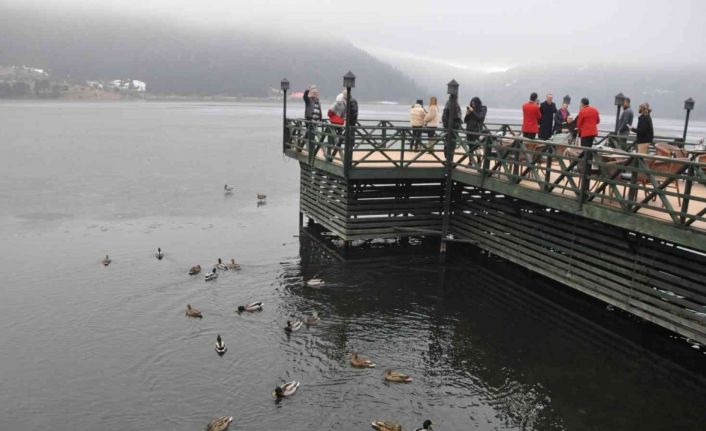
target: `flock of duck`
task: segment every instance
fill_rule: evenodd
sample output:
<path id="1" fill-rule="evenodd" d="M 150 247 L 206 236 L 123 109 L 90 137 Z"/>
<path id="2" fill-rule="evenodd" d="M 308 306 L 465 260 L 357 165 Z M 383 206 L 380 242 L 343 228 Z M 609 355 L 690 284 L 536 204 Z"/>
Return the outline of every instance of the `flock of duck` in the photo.
<path id="1" fill-rule="evenodd" d="M 315 326 L 321 319 L 316 311 L 312 311 L 301 319 L 287 321 L 284 330 L 288 335 L 298 331 L 304 326 Z M 211 271 L 205 274 L 205 281 L 215 280 L 218 276 L 218 271 L 239 271 L 242 267 L 233 259 L 228 263 L 224 263 L 220 257 L 217 262 L 213 267 Z M 277 400 L 281 400 L 295 394 L 300 385 L 300 381 L 289 381 L 276 387 L 271 395 Z M 233 420 L 233 416 L 222 416 L 209 421 L 205 431 L 225 431 Z M 350 364 L 355 368 L 375 368 L 376 364 L 371 360 L 353 351 L 350 355 Z M 412 379 L 409 375 L 388 369 L 384 371 L 383 377 L 385 381 L 397 383 L 411 383 Z M 373 428 L 379 431 L 402 431 L 401 425 L 397 423 L 383 420 L 376 420 L 371 423 Z M 265 308 L 263 302 L 253 302 L 237 307 L 236 312 L 240 314 L 260 312 Z M 227 351 L 227 347 L 220 334 L 217 334 L 214 349 L 219 356 L 223 356 Z M 202 312 L 190 304 L 186 304 L 185 315 L 190 318 L 203 318 Z M 317 278 L 312 278 L 305 283 L 311 287 L 320 287 L 324 285 L 324 280 Z M 193 276 L 201 273 L 201 265 L 196 265 L 189 268 L 188 275 Z M 414 431 L 432 430 L 433 423 L 429 420 L 425 420 L 421 428 L 418 428 Z M 166 254 L 159 247 L 154 255 L 158 260 L 162 260 Z M 104 266 L 109 266 L 112 261 L 107 254 L 101 261 Z M 267 196 L 257 193 L 259 203 L 264 200 Z M 233 190 L 231 186 L 226 185 L 224 189 L 227 194 Z"/>

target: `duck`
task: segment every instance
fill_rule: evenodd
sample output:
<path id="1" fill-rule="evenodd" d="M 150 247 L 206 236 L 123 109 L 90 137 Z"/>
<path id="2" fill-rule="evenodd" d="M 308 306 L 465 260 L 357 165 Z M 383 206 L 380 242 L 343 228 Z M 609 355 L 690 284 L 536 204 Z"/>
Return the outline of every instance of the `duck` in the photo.
<path id="1" fill-rule="evenodd" d="M 230 423 L 232 422 L 233 418 L 232 416 L 223 416 L 212 420 L 206 427 L 206 431 L 224 431 L 228 428 Z"/>
<path id="2" fill-rule="evenodd" d="M 228 269 L 227 265 L 224 263 L 223 263 L 221 258 L 218 258 L 218 261 L 216 265 L 216 268 L 223 271 Z"/>
<path id="3" fill-rule="evenodd" d="M 188 273 L 190 275 L 195 275 L 200 273 L 201 271 L 201 267 L 200 265 L 196 265 L 191 267 Z"/>
<path id="4" fill-rule="evenodd" d="M 394 422 L 379 420 L 374 420 L 371 424 L 374 429 L 378 431 L 402 431 L 402 428 L 400 424 Z"/>
<path id="5" fill-rule="evenodd" d="M 158 260 L 162 260 L 164 256 L 164 254 L 161 249 L 162 248 L 158 248 L 157 250 L 156 257 Z"/>
<path id="6" fill-rule="evenodd" d="M 306 282 L 307 286 L 312 287 L 320 287 L 324 285 L 325 284 L 324 280 L 317 278 L 312 278 Z"/>
<path id="7" fill-rule="evenodd" d="M 257 198 L 259 202 L 263 202 L 266 198 L 266 196 L 265 194 L 257 193 Z"/>
<path id="8" fill-rule="evenodd" d="M 217 335 L 217 339 L 215 345 L 215 349 L 217 353 L 221 356 L 226 353 L 227 349 L 227 348 L 220 335 Z"/>
<path id="9" fill-rule="evenodd" d="M 412 378 L 408 375 L 398 372 L 387 369 L 384 373 L 384 379 L 391 382 L 395 382 L 408 383 L 412 381 Z"/>
<path id="10" fill-rule="evenodd" d="M 356 368 L 373 368 L 377 365 L 369 359 L 365 357 L 359 355 L 354 350 L 351 354 L 351 365 Z"/>
<path id="11" fill-rule="evenodd" d="M 276 387 L 272 394 L 273 397 L 279 399 L 293 395 L 297 390 L 301 382 L 295 381 L 291 381 Z"/>
<path id="12" fill-rule="evenodd" d="M 320 317 L 319 317 L 317 312 L 313 311 L 311 314 L 304 317 L 304 322 L 307 326 L 311 326 L 315 325 L 320 321 Z"/>
<path id="13" fill-rule="evenodd" d="M 213 267 L 212 272 L 206 274 L 205 277 L 205 281 L 209 281 L 214 280 L 218 278 L 218 275 L 216 271 L 216 268 L 214 268 Z"/>
<path id="14" fill-rule="evenodd" d="M 262 311 L 263 309 L 263 303 L 261 302 L 253 302 L 243 306 L 243 305 L 239 306 L 237 310 L 238 313 L 247 312 L 255 312 Z"/>
<path id="15" fill-rule="evenodd" d="M 111 260 L 108 255 L 105 255 L 104 260 L 103 258 L 102 263 L 104 266 L 108 266 L 111 262 Z"/>
<path id="16" fill-rule="evenodd" d="M 230 186 L 226 184 L 224 186 L 224 191 L 227 193 L 229 193 L 236 189 L 235 188 L 234 186 Z"/>
<path id="17" fill-rule="evenodd" d="M 424 421 L 422 427 L 420 428 L 415 429 L 415 431 L 420 431 L 433 430 L 432 426 L 434 425 L 432 421 L 427 419 L 427 420 Z"/>
<path id="18" fill-rule="evenodd" d="M 203 317 L 201 312 L 197 309 L 193 307 L 189 304 L 187 304 L 185 315 L 189 317 L 197 318 L 201 318 Z"/>
<path id="19" fill-rule="evenodd" d="M 238 263 L 237 264 L 233 258 L 231 258 L 231 262 L 227 264 L 227 269 L 232 270 L 240 270 L 241 268 L 241 267 Z"/>
<path id="20" fill-rule="evenodd" d="M 302 327 L 303 323 L 299 320 L 294 320 L 296 321 L 287 321 L 287 325 L 285 326 L 284 330 L 289 333 L 298 331 Z"/>

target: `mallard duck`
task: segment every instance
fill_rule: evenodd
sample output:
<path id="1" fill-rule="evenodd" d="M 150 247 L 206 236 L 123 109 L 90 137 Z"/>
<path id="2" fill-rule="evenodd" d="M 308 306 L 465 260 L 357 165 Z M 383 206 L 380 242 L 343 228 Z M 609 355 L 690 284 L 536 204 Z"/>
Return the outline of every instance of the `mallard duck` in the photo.
<path id="1" fill-rule="evenodd" d="M 317 312 L 313 311 L 311 314 L 304 317 L 304 322 L 307 326 L 311 326 L 315 325 L 320 321 L 320 317 L 319 317 Z"/>
<path id="2" fill-rule="evenodd" d="M 240 270 L 241 268 L 239 264 L 235 262 L 236 261 L 232 258 L 231 257 L 231 262 L 227 264 L 227 269 L 232 270 Z"/>
<path id="3" fill-rule="evenodd" d="M 162 260 L 164 256 L 164 254 L 161 249 L 162 248 L 158 248 L 157 251 L 156 255 L 155 255 L 158 260 Z"/>
<path id="4" fill-rule="evenodd" d="M 432 426 L 434 425 L 431 420 L 427 420 L 429 419 L 425 420 L 421 428 L 418 428 L 414 430 L 416 431 L 420 431 L 433 430 Z"/>
<path id="5" fill-rule="evenodd" d="M 373 429 L 380 431 L 402 431 L 402 428 L 400 424 L 392 422 L 380 420 L 376 420 L 371 423 Z"/>
<path id="6" fill-rule="evenodd" d="M 397 382 L 408 383 L 412 381 L 411 377 L 405 374 L 398 372 L 394 371 L 387 369 L 389 370 L 385 370 L 384 375 L 385 380 L 392 382 Z"/>
<path id="7" fill-rule="evenodd" d="M 372 368 L 377 365 L 369 359 L 358 355 L 354 350 L 351 354 L 351 363 L 353 367 L 360 368 Z"/>
<path id="8" fill-rule="evenodd" d="M 230 186 L 226 184 L 224 186 L 224 191 L 227 193 L 232 192 L 235 188 L 234 186 Z"/>
<path id="9" fill-rule="evenodd" d="M 272 394 L 273 397 L 279 399 L 293 395 L 297 390 L 301 382 L 295 381 L 291 381 L 276 387 Z"/>
<path id="10" fill-rule="evenodd" d="M 111 260 L 107 254 L 102 261 L 102 263 L 104 266 L 108 266 L 111 262 Z"/>
<path id="11" fill-rule="evenodd" d="M 198 309 L 194 308 L 189 304 L 187 304 L 185 315 L 189 317 L 198 318 L 202 318 L 202 314 Z"/>
<path id="12" fill-rule="evenodd" d="M 206 431 L 223 431 L 227 429 L 234 418 L 230 416 L 223 416 L 212 420 L 206 427 Z"/>
<path id="13" fill-rule="evenodd" d="M 215 345 L 215 349 L 217 353 L 221 356 L 226 353 L 227 349 L 227 348 L 220 335 L 217 335 L 217 339 Z"/>
<path id="14" fill-rule="evenodd" d="M 228 268 L 226 264 L 222 262 L 222 258 L 218 258 L 218 261 L 216 265 L 216 268 L 222 271 L 227 270 L 228 270 Z"/>
<path id="15" fill-rule="evenodd" d="M 191 267 L 188 273 L 190 275 L 195 275 L 200 273 L 201 271 L 201 267 L 200 265 L 196 265 Z"/>
<path id="16" fill-rule="evenodd" d="M 209 281 L 214 280 L 219 277 L 216 271 L 216 268 L 214 268 L 213 267 L 212 272 L 206 274 L 205 277 L 205 281 Z"/>
<path id="17" fill-rule="evenodd" d="M 302 328 L 303 323 L 299 320 L 294 320 L 296 321 L 287 321 L 287 324 L 284 329 L 287 332 L 295 332 Z"/>
<path id="18" fill-rule="evenodd" d="M 320 287 L 324 285 L 325 283 L 322 279 L 314 278 L 312 278 L 306 282 L 307 286 L 312 287 Z"/>
<path id="19" fill-rule="evenodd" d="M 266 198 L 266 196 L 265 194 L 257 193 L 257 198 L 259 202 L 263 202 Z"/>
<path id="20" fill-rule="evenodd" d="M 263 309 L 263 303 L 261 302 L 253 302 L 243 306 L 243 305 L 239 306 L 237 310 L 238 313 L 247 312 L 255 312 L 262 311 Z"/>

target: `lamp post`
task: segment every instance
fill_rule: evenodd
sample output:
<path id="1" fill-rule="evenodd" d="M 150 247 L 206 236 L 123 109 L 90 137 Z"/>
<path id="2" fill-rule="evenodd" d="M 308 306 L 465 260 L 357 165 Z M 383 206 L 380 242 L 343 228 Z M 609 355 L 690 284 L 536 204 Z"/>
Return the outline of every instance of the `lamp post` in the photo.
<path id="1" fill-rule="evenodd" d="M 615 97 L 615 101 L 614 102 L 617 108 L 616 118 L 615 125 L 615 134 L 619 133 L 618 132 L 618 125 L 620 116 L 620 112 L 624 102 L 625 98 L 625 97 L 622 93 L 618 93 Z"/>
<path id="2" fill-rule="evenodd" d="M 694 109 L 695 102 L 693 98 L 689 97 L 684 103 L 684 108 L 686 111 L 686 116 L 683 137 L 684 142 L 686 142 L 687 132 L 689 122 L 690 112 L 690 111 Z"/>
<path id="3" fill-rule="evenodd" d="M 344 173 L 347 177 L 352 165 L 352 142 L 350 106 L 351 106 L 351 90 L 355 85 L 355 76 L 350 70 L 343 76 L 343 84 L 346 89 L 346 119 L 345 123 L 346 145 L 344 153 L 345 157 L 344 164 Z"/>
<path id="4" fill-rule="evenodd" d="M 289 81 L 284 77 L 281 82 L 281 89 L 283 93 L 283 151 L 285 146 L 289 139 L 286 119 L 287 101 L 287 92 L 290 87 Z"/>
<path id="5" fill-rule="evenodd" d="M 440 262 L 445 263 L 446 247 L 446 243 L 450 219 L 450 210 L 452 187 L 452 183 L 451 179 L 453 158 L 454 138 L 454 132 L 453 127 L 456 111 L 459 84 L 453 78 L 447 85 L 448 101 L 447 126 L 445 148 L 445 193 L 440 248 Z"/>
<path id="6" fill-rule="evenodd" d="M 563 97 L 563 103 L 567 105 L 567 106 L 570 105 L 571 99 L 571 98 L 568 94 Z"/>

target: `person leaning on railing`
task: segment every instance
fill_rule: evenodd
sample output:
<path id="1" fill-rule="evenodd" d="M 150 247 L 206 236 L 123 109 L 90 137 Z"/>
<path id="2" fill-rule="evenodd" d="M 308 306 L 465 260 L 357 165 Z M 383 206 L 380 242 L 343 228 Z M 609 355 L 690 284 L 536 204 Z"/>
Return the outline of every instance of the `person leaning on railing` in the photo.
<path id="1" fill-rule="evenodd" d="M 598 135 L 598 125 L 600 122 L 600 115 L 598 110 L 590 105 L 589 99 L 585 97 L 581 99 L 581 107 L 576 122 L 577 129 L 581 144 L 582 147 L 592 147 L 596 136 Z"/>

